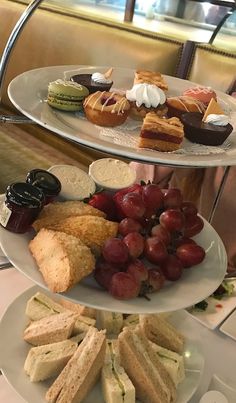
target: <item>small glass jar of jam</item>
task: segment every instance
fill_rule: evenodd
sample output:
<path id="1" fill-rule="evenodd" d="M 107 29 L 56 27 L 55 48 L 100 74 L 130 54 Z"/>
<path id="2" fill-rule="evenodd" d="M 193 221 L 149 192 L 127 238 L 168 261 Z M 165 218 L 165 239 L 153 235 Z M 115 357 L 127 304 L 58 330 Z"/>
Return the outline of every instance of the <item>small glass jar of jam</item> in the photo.
<path id="1" fill-rule="evenodd" d="M 32 170 L 28 173 L 26 178 L 26 182 L 34 186 L 35 186 L 43 191 L 45 198 L 45 205 L 51 202 L 57 197 L 61 190 L 61 184 L 59 180 L 56 176 L 45 170 L 39 169 L 36 169 Z"/>
<path id="2" fill-rule="evenodd" d="M 12 232 L 19 233 L 24 233 L 29 230 L 31 225 L 38 215 L 44 205 L 44 195 L 42 191 L 38 188 L 26 183 L 20 182 L 18 183 L 13 183 L 7 187 L 6 196 L 5 200 L 0 207 L 0 224 L 8 230 Z"/>

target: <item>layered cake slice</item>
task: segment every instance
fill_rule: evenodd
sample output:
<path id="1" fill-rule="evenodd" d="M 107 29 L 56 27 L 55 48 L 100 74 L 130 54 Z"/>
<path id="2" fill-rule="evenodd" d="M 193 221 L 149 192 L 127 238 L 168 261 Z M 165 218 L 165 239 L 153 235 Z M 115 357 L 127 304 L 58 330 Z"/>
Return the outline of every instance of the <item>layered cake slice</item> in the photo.
<path id="1" fill-rule="evenodd" d="M 147 148 L 159 151 L 165 151 L 163 152 L 174 151 L 179 149 L 184 137 L 183 125 L 179 119 L 174 117 L 167 119 L 159 118 L 155 113 L 151 112 L 146 115 L 144 119 L 140 134 L 139 147 L 142 148 Z"/>

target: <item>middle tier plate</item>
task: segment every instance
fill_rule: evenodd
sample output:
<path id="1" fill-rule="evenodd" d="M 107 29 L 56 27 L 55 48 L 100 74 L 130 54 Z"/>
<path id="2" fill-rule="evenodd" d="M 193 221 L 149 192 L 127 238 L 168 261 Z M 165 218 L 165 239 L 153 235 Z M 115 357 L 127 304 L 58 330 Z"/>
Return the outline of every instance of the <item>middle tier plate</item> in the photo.
<path id="1" fill-rule="evenodd" d="M 194 237 L 198 244 L 204 248 L 206 252 L 206 257 L 202 263 L 189 269 L 185 269 L 180 281 L 169 283 L 159 291 L 149 295 L 150 301 L 140 297 L 124 301 L 118 300 L 113 297 L 106 291 L 99 286 L 91 274 L 63 295 L 67 298 L 87 306 L 109 311 L 127 313 L 155 313 L 172 311 L 188 307 L 206 298 L 216 290 L 222 281 L 225 275 L 227 266 L 227 255 L 223 244 L 220 238 L 216 232 L 208 222 L 204 219 L 204 227 L 200 234 Z M 28 248 L 28 243 L 34 236 L 33 232 L 24 234 L 16 234 L 8 231 L 0 226 L 0 244 L 5 254 L 12 264 L 22 273 L 43 288 L 48 289 Z"/>

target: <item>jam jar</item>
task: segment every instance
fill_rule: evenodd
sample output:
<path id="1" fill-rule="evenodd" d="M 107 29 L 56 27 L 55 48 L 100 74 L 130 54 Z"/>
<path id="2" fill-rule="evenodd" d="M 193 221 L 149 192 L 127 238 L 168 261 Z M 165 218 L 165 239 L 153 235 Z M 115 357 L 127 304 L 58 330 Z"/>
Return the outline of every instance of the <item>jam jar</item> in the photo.
<path id="1" fill-rule="evenodd" d="M 38 215 L 44 205 L 44 195 L 42 190 L 29 184 L 21 182 L 11 184 L 7 187 L 6 196 L 5 202 L 0 206 L 0 224 L 8 230 L 12 232 L 19 233 L 24 233 L 29 230 L 31 225 Z"/>
<path id="2" fill-rule="evenodd" d="M 36 169 L 32 170 L 28 173 L 26 178 L 26 182 L 34 186 L 35 186 L 43 191 L 45 198 L 45 205 L 53 201 L 60 192 L 61 190 L 61 183 L 57 177 L 49 172 L 45 170 L 39 169 Z"/>

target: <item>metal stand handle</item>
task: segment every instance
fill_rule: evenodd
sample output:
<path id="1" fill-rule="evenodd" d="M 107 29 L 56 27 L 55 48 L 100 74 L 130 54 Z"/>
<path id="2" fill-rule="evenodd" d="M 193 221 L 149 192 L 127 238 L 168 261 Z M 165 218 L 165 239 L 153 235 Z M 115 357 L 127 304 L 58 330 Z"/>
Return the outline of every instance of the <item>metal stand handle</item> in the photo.
<path id="1" fill-rule="evenodd" d="M 7 67 L 11 53 L 19 36 L 25 25 L 33 13 L 37 8 L 43 0 L 33 0 L 25 10 L 16 24 L 11 33 L 4 50 L 0 62 L 0 102 L 1 104 L 3 83 Z M 25 117 L 11 117 L 7 118 L 6 116 L 0 116 L 0 123 L 26 123 L 33 122 L 29 119 Z"/>
<path id="2" fill-rule="evenodd" d="M 214 216 L 216 210 L 220 199 L 224 189 L 229 172 L 230 168 L 230 166 L 227 166 L 225 169 L 224 173 L 219 186 L 211 211 L 208 219 L 209 223 L 212 223 Z"/>

